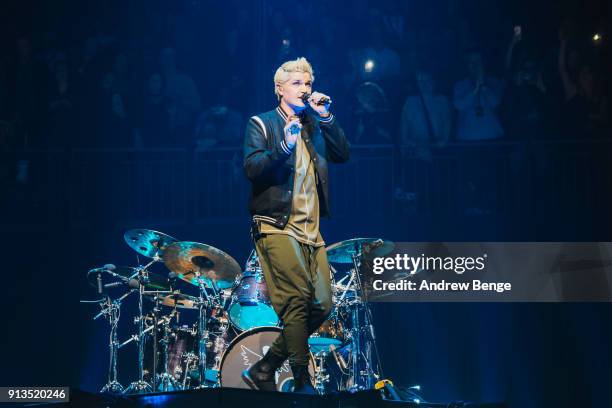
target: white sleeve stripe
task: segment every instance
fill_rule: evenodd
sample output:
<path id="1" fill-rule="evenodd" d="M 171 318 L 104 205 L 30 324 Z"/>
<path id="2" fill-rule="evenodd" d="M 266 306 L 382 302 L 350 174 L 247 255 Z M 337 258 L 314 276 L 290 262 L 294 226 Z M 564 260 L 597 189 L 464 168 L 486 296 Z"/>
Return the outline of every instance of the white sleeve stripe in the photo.
<path id="1" fill-rule="evenodd" d="M 267 134 L 265 126 L 262 120 L 257 116 L 252 116 L 251 119 L 254 119 L 259 125 L 261 127 L 264 134 L 264 138 L 268 139 L 267 138 Z"/>
<path id="2" fill-rule="evenodd" d="M 334 118 L 333 114 L 329 114 L 331 115 L 327 118 L 322 118 L 321 117 L 320 122 L 325 123 L 330 123 L 333 119 Z"/>
<path id="3" fill-rule="evenodd" d="M 292 153 L 290 149 L 288 147 L 285 141 L 281 141 L 281 148 L 283 149 L 286 154 L 290 155 Z"/>

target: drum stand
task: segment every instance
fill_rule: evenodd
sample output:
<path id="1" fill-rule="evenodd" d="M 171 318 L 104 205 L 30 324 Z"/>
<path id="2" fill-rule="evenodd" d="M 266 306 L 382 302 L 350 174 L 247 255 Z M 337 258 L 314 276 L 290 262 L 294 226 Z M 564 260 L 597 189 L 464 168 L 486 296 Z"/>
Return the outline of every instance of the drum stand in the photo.
<path id="1" fill-rule="evenodd" d="M 164 370 L 159 376 L 159 384 L 154 387 L 156 391 L 160 391 L 164 392 L 169 391 L 173 391 L 179 389 L 174 376 L 168 373 L 168 345 L 170 340 L 168 335 L 169 331 L 169 326 L 171 319 L 166 319 L 159 323 L 161 326 L 164 334 L 160 342 L 162 346 L 164 362 Z M 154 384 L 156 384 L 155 375 L 156 375 L 157 359 L 156 345 L 157 341 L 156 335 L 154 335 L 154 368 L 153 372 Z M 156 328 L 158 324 L 157 313 L 159 310 L 159 296 L 155 296 L 154 325 Z M 155 328 L 154 333 L 158 332 Z"/>
<path id="2" fill-rule="evenodd" d="M 197 358 L 195 354 L 191 352 L 189 352 L 182 358 L 185 363 L 185 370 L 183 374 L 183 378 L 181 386 L 183 390 L 190 389 L 190 385 L 191 381 L 190 373 L 193 369 L 197 363 Z"/>
<path id="3" fill-rule="evenodd" d="M 329 383 L 330 377 L 326 370 L 326 359 L 328 355 L 328 351 L 321 351 L 314 355 L 315 377 L 315 388 L 319 395 L 325 395 L 326 391 L 326 385 Z"/>
<path id="4" fill-rule="evenodd" d="M 348 306 L 351 308 L 351 346 L 349 378 L 347 384 L 347 389 L 353 391 L 373 388 L 375 380 L 380 376 L 374 370 L 371 363 L 372 359 L 372 346 L 375 348 L 378 356 L 375 340 L 375 335 L 372 320 L 371 312 L 369 306 L 364 298 L 363 288 L 360 275 L 361 258 L 363 254 L 361 246 L 357 244 L 353 256 L 353 267 L 350 280 L 347 285 L 347 289 L 354 284 L 357 297 L 353 303 Z M 363 325 L 360 321 L 360 312 L 363 311 L 364 319 Z M 365 333 L 363 345 L 362 342 L 362 333 Z"/>
<path id="5" fill-rule="evenodd" d="M 100 302 L 102 309 L 93 319 L 94 321 L 103 315 L 109 322 L 111 328 L 109 338 L 109 369 L 107 382 L 100 391 L 100 393 L 105 393 L 120 394 L 124 392 L 124 388 L 117 380 L 117 354 L 118 348 L 117 333 L 117 329 L 120 317 L 120 309 L 122 300 L 126 298 L 132 291 L 131 290 L 126 293 L 116 300 L 112 300 L 108 295 L 104 302 Z"/>
<path id="6" fill-rule="evenodd" d="M 198 325 L 197 329 L 198 347 L 198 371 L 200 383 L 197 389 L 207 388 L 206 385 L 206 377 L 205 379 L 207 361 L 206 352 L 206 346 L 209 336 L 209 332 L 206 328 L 206 307 L 210 304 L 210 300 L 206 291 L 206 281 L 200 272 L 196 272 L 196 277 L 198 284 L 199 291 L 198 312 Z"/>
<path id="7" fill-rule="evenodd" d="M 152 392 L 153 388 L 149 383 L 144 380 L 144 344 L 145 346 L 144 327 L 143 296 L 145 293 L 145 286 L 148 281 L 148 273 L 147 268 L 160 259 L 156 254 L 152 261 L 144 267 L 139 267 L 137 270 L 137 277 L 139 284 L 139 315 L 137 319 L 138 325 L 138 366 L 139 380 L 131 383 L 129 387 L 124 392 L 124 394 L 134 394 Z M 153 372 L 153 383 L 155 383 L 155 365 L 154 363 Z M 158 327 L 154 326 L 154 333 L 156 333 Z M 155 359 L 156 350 L 154 347 L 154 361 Z"/>

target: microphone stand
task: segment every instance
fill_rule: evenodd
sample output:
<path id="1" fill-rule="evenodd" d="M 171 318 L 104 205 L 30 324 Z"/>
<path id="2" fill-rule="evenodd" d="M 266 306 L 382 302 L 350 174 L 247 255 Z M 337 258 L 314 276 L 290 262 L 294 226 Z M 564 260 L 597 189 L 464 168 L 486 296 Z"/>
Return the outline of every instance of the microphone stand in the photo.
<path id="1" fill-rule="evenodd" d="M 102 309 L 93 319 L 94 320 L 104 316 L 110 325 L 109 344 L 109 366 L 107 383 L 102 388 L 99 392 L 103 393 L 120 394 L 124 392 L 124 387 L 118 382 L 117 361 L 118 350 L 117 331 L 118 325 L 120 318 L 120 309 L 122 301 L 134 291 L 130 290 L 114 301 L 108 295 L 102 300 L 99 303 Z M 80 301 L 83 303 L 91 303 L 86 301 Z"/>

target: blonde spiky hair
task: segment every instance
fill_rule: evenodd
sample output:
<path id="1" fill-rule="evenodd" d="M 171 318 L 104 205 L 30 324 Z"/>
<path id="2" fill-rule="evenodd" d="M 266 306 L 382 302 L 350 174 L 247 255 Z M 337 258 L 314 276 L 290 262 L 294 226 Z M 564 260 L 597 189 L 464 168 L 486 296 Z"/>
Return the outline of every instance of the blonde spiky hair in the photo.
<path id="1" fill-rule="evenodd" d="M 295 72 L 299 72 L 306 73 L 310 74 L 311 80 L 314 83 L 314 72 L 311 65 L 306 58 L 300 57 L 295 60 L 291 60 L 284 63 L 276 70 L 274 77 L 274 82 L 275 86 L 274 90 L 278 100 L 282 97 L 279 94 L 277 85 L 282 85 L 290 79 L 290 74 Z"/>

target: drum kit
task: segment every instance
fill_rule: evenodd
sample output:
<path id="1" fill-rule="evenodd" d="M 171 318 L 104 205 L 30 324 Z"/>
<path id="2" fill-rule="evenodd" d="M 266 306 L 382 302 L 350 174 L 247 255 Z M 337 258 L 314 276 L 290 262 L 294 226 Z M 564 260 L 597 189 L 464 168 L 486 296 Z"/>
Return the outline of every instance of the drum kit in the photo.
<path id="1" fill-rule="evenodd" d="M 126 231 L 124 238 L 129 247 L 148 260 L 146 264 L 133 267 L 120 267 L 110 264 L 88 271 L 87 280 L 97 291 L 102 299 L 82 303 L 98 303 L 102 309 L 93 319 L 105 318 L 110 326 L 108 380 L 100 392 L 119 394 L 148 393 L 216 387 L 248 388 L 241 378 L 241 372 L 260 360 L 281 331 L 282 324 L 271 305 L 266 285 L 256 252 L 252 250 L 243 270 L 232 256 L 214 247 L 197 242 L 181 241 L 163 233 L 144 228 Z M 380 367 L 371 312 L 363 294 L 359 270 L 365 254 L 374 252 L 378 256 L 384 256 L 393 249 L 394 243 L 379 239 L 355 238 L 327 246 L 335 311 L 308 340 L 311 356 L 310 369 L 317 391 L 322 394 L 333 391 L 370 389 L 382 374 Z M 125 389 L 118 381 L 117 365 L 118 351 L 133 343 L 137 345 L 138 378 Z M 121 343 L 118 339 L 118 328 L 123 300 L 132 294 L 138 298 L 138 308 L 134 317 L 135 333 Z M 278 391 L 291 391 L 293 377 L 289 366 L 287 361 L 276 373 Z M 164 273 L 152 271 L 155 264 L 164 264 Z"/>

